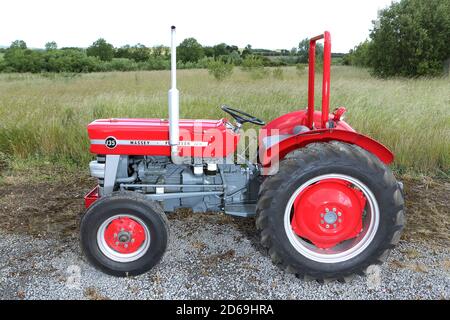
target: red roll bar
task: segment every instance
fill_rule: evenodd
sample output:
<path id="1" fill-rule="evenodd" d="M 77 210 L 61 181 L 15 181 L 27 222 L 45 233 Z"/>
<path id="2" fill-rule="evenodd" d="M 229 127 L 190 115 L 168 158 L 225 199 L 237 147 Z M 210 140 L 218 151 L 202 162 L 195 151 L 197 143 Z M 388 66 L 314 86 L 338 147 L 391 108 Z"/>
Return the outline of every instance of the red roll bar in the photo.
<path id="1" fill-rule="evenodd" d="M 329 32 L 325 30 L 324 34 L 319 35 L 310 39 L 309 46 L 309 69 L 308 92 L 308 97 L 307 126 L 311 129 L 313 129 L 314 101 L 314 89 L 315 67 L 315 60 L 316 40 L 324 39 L 323 73 L 322 94 L 322 107 L 321 128 L 326 128 L 328 122 L 329 116 L 330 81 L 331 50 L 331 38 Z"/>

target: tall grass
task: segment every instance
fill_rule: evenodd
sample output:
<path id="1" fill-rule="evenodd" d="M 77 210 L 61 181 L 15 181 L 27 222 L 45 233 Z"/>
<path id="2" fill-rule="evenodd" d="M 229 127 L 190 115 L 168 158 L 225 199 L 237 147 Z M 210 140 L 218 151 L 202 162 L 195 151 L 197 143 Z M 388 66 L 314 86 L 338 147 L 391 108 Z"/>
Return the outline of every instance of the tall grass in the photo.
<path id="1" fill-rule="evenodd" d="M 76 77 L 47 77 L 26 74 L 0 75 L 0 152 L 15 159 L 39 159 L 85 166 L 90 158 L 86 129 L 86 125 L 96 118 L 119 117 L 167 117 L 167 92 L 169 85 L 169 72 L 165 71 L 84 74 Z M 403 79 L 383 80 L 372 78 L 365 70 L 336 65 L 332 70 L 331 95 L 331 107 L 346 106 L 348 110 L 347 120 L 355 129 L 380 141 L 393 150 L 396 156 L 395 165 L 397 169 L 430 174 L 441 172 L 448 174 L 450 170 L 450 84 L 448 78 L 407 80 Z M 185 118 L 216 118 L 225 116 L 218 106 L 224 103 L 253 114 L 268 121 L 285 113 L 305 107 L 307 103 L 307 73 L 299 75 L 293 67 L 283 69 L 283 81 L 269 77 L 255 80 L 246 73 L 236 69 L 231 77 L 221 82 L 213 81 L 206 70 L 179 70 L 178 81 L 181 94 L 181 116 Z M 320 76 L 317 76 L 316 104 L 320 106 Z"/>

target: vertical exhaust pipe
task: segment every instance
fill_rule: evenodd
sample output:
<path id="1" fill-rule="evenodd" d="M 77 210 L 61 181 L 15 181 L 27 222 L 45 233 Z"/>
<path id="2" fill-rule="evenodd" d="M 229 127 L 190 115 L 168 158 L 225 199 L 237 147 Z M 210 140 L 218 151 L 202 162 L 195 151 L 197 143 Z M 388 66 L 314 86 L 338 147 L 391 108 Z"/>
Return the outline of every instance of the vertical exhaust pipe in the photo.
<path id="1" fill-rule="evenodd" d="M 176 38 L 175 40 L 176 32 L 176 27 L 172 25 L 171 30 L 171 87 L 168 93 L 169 117 L 169 142 L 171 150 L 171 157 L 173 162 L 175 163 L 178 155 L 179 135 L 179 92 L 176 87 Z"/>

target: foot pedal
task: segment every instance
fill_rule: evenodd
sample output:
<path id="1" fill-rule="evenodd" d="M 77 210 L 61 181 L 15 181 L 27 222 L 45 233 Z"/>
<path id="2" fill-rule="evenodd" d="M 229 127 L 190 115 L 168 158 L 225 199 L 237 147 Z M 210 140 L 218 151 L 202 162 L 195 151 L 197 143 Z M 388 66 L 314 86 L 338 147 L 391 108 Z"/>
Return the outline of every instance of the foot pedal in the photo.
<path id="1" fill-rule="evenodd" d="M 226 205 L 225 208 L 225 213 L 229 215 L 244 217 L 250 217 L 255 215 L 256 213 L 256 204 L 246 204 L 242 203 L 244 204 L 234 204 Z"/>

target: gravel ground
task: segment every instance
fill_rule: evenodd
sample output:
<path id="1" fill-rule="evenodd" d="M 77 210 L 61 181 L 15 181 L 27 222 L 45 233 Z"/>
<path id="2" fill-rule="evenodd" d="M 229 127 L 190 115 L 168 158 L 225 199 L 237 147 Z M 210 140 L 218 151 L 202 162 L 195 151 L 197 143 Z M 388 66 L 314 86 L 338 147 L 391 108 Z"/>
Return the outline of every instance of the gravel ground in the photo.
<path id="1" fill-rule="evenodd" d="M 253 225 L 254 220 L 233 218 L 221 215 L 177 215 L 170 219 L 171 241 L 168 250 L 160 264 L 152 271 L 138 277 L 124 278 L 114 278 L 97 271 L 86 262 L 80 250 L 77 238 L 43 238 L 22 234 L 0 231 L 0 299 L 208 299 L 212 298 L 225 299 L 450 299 L 450 255 L 448 245 L 429 244 L 401 241 L 399 246 L 392 253 L 387 263 L 380 267 L 373 268 L 368 277 L 357 277 L 349 283 L 332 282 L 325 284 L 304 281 L 282 271 L 272 263 L 259 244 Z"/>

